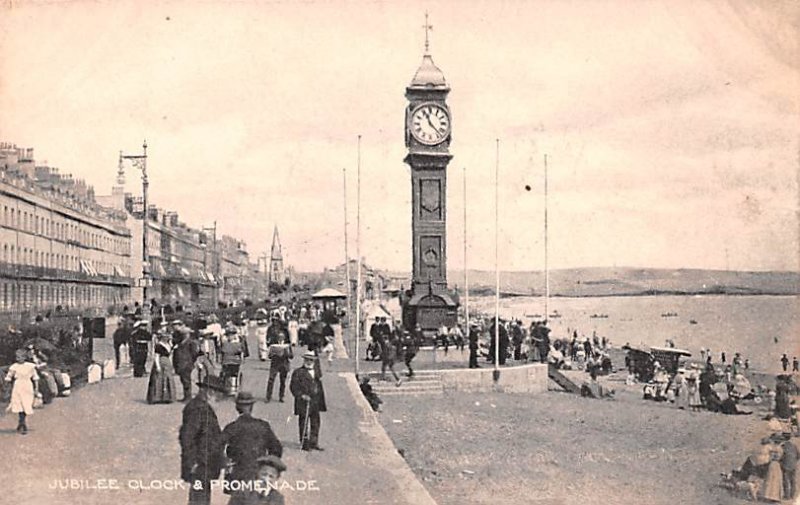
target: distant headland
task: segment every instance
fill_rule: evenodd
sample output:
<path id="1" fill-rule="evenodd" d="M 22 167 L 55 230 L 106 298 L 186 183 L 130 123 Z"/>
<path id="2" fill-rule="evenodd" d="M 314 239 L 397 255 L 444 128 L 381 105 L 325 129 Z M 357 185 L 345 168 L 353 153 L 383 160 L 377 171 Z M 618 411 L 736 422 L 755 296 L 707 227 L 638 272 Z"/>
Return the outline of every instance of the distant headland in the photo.
<path id="1" fill-rule="evenodd" d="M 786 271 L 728 271 L 693 269 L 605 268 L 605 267 L 555 270 L 550 272 L 550 295 L 554 297 L 644 296 L 675 295 L 800 295 L 800 272 Z M 542 296 L 544 292 L 544 273 L 538 271 L 500 272 L 500 292 L 503 297 L 522 296 Z M 470 295 L 494 295 L 495 277 L 494 271 L 469 270 Z M 448 271 L 448 284 L 461 290 L 464 278 L 463 270 Z"/>

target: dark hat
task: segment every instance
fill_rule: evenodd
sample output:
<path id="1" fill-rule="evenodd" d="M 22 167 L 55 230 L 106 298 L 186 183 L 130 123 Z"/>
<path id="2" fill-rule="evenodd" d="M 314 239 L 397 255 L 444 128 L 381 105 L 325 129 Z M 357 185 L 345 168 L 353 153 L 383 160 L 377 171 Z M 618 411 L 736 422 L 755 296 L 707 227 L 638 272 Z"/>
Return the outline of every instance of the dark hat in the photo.
<path id="1" fill-rule="evenodd" d="M 280 472 L 284 472 L 287 468 L 286 464 L 282 462 L 282 460 L 276 456 L 270 455 L 268 456 L 264 456 L 257 458 L 256 462 L 259 467 L 266 466 L 270 466 L 276 469 Z"/>
<path id="2" fill-rule="evenodd" d="M 318 358 L 318 356 L 313 352 L 309 351 L 303 354 L 303 359 L 312 360 L 317 360 Z"/>
<path id="3" fill-rule="evenodd" d="M 237 394 L 235 401 L 236 404 L 244 404 L 246 405 L 248 404 L 253 405 L 256 401 L 252 393 L 244 391 L 242 391 Z"/>
<path id="4" fill-rule="evenodd" d="M 171 322 L 172 325 L 181 325 L 182 323 L 182 321 L 178 319 L 176 319 Z"/>
<path id="5" fill-rule="evenodd" d="M 207 388 L 222 392 L 226 392 L 225 386 L 223 380 L 219 377 L 211 374 L 207 374 L 201 381 L 197 383 L 197 386 L 201 388 Z"/>

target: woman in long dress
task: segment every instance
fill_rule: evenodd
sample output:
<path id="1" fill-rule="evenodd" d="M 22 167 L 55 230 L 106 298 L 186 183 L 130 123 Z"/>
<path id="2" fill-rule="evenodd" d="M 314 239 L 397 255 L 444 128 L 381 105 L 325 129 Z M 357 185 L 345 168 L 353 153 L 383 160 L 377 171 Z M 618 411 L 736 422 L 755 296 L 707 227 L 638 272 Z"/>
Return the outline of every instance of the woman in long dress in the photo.
<path id="1" fill-rule="evenodd" d="M 685 377 L 683 369 L 679 369 L 673 380 L 674 400 L 675 404 L 678 409 L 685 409 L 688 403 L 687 398 L 688 394 L 685 384 Z"/>
<path id="2" fill-rule="evenodd" d="M 151 371 L 148 387 L 147 396 L 147 400 L 148 404 L 159 403 L 170 403 L 176 400 L 176 393 L 174 383 L 174 372 L 170 357 L 172 352 L 172 346 L 169 341 L 170 335 L 165 333 L 159 335 L 158 341 L 154 348 L 155 357 Z"/>
<path id="3" fill-rule="evenodd" d="M 770 445 L 770 461 L 767 470 L 766 476 L 763 487 L 763 498 L 769 501 L 780 502 L 784 496 L 782 492 L 783 474 L 780 463 L 782 455 L 782 448 L 778 445 L 774 443 Z"/>
<path id="4" fill-rule="evenodd" d="M 703 405 L 699 389 L 699 376 L 697 372 L 697 365 L 692 363 L 691 369 L 686 378 L 686 390 L 688 403 L 694 412 L 701 409 Z"/>
<path id="5" fill-rule="evenodd" d="M 20 434 L 26 434 L 28 430 L 26 423 L 26 417 L 33 413 L 33 407 L 34 399 L 38 394 L 38 382 L 39 378 L 34 364 L 26 360 L 27 354 L 24 350 L 18 350 L 16 353 L 17 362 L 11 365 L 5 378 L 6 382 L 13 382 L 11 396 L 11 400 L 7 410 L 13 413 L 17 413 L 19 418 L 17 430 Z"/>

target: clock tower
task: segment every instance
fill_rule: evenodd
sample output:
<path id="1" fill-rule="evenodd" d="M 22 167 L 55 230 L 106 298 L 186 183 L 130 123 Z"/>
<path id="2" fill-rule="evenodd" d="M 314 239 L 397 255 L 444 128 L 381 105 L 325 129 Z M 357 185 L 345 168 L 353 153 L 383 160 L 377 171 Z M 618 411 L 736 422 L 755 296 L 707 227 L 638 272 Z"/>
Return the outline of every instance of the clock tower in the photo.
<path id="1" fill-rule="evenodd" d="M 422 61 L 405 93 L 408 102 L 405 113 L 405 144 L 409 152 L 403 161 L 411 167 L 412 208 L 412 242 L 413 276 L 411 288 L 403 295 L 403 324 L 410 329 L 417 323 L 425 330 L 435 330 L 443 324 L 452 325 L 456 323 L 457 301 L 447 288 L 446 253 L 446 168 L 452 157 L 449 151 L 451 139 L 451 113 L 446 101 L 450 89 L 441 70 L 435 65 L 429 52 L 427 13 L 425 31 L 425 52 Z"/>

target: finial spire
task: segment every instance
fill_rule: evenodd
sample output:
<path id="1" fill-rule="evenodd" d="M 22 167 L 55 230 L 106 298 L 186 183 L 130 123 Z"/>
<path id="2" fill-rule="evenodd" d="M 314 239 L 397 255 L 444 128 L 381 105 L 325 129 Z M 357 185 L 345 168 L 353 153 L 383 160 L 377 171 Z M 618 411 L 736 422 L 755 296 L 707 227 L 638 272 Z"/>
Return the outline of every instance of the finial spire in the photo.
<path id="1" fill-rule="evenodd" d="M 426 10 L 425 15 L 425 23 L 423 27 L 425 31 L 425 54 L 429 54 L 429 31 L 432 31 L 433 27 L 433 26 L 429 24 L 428 19 L 428 13 Z"/>

